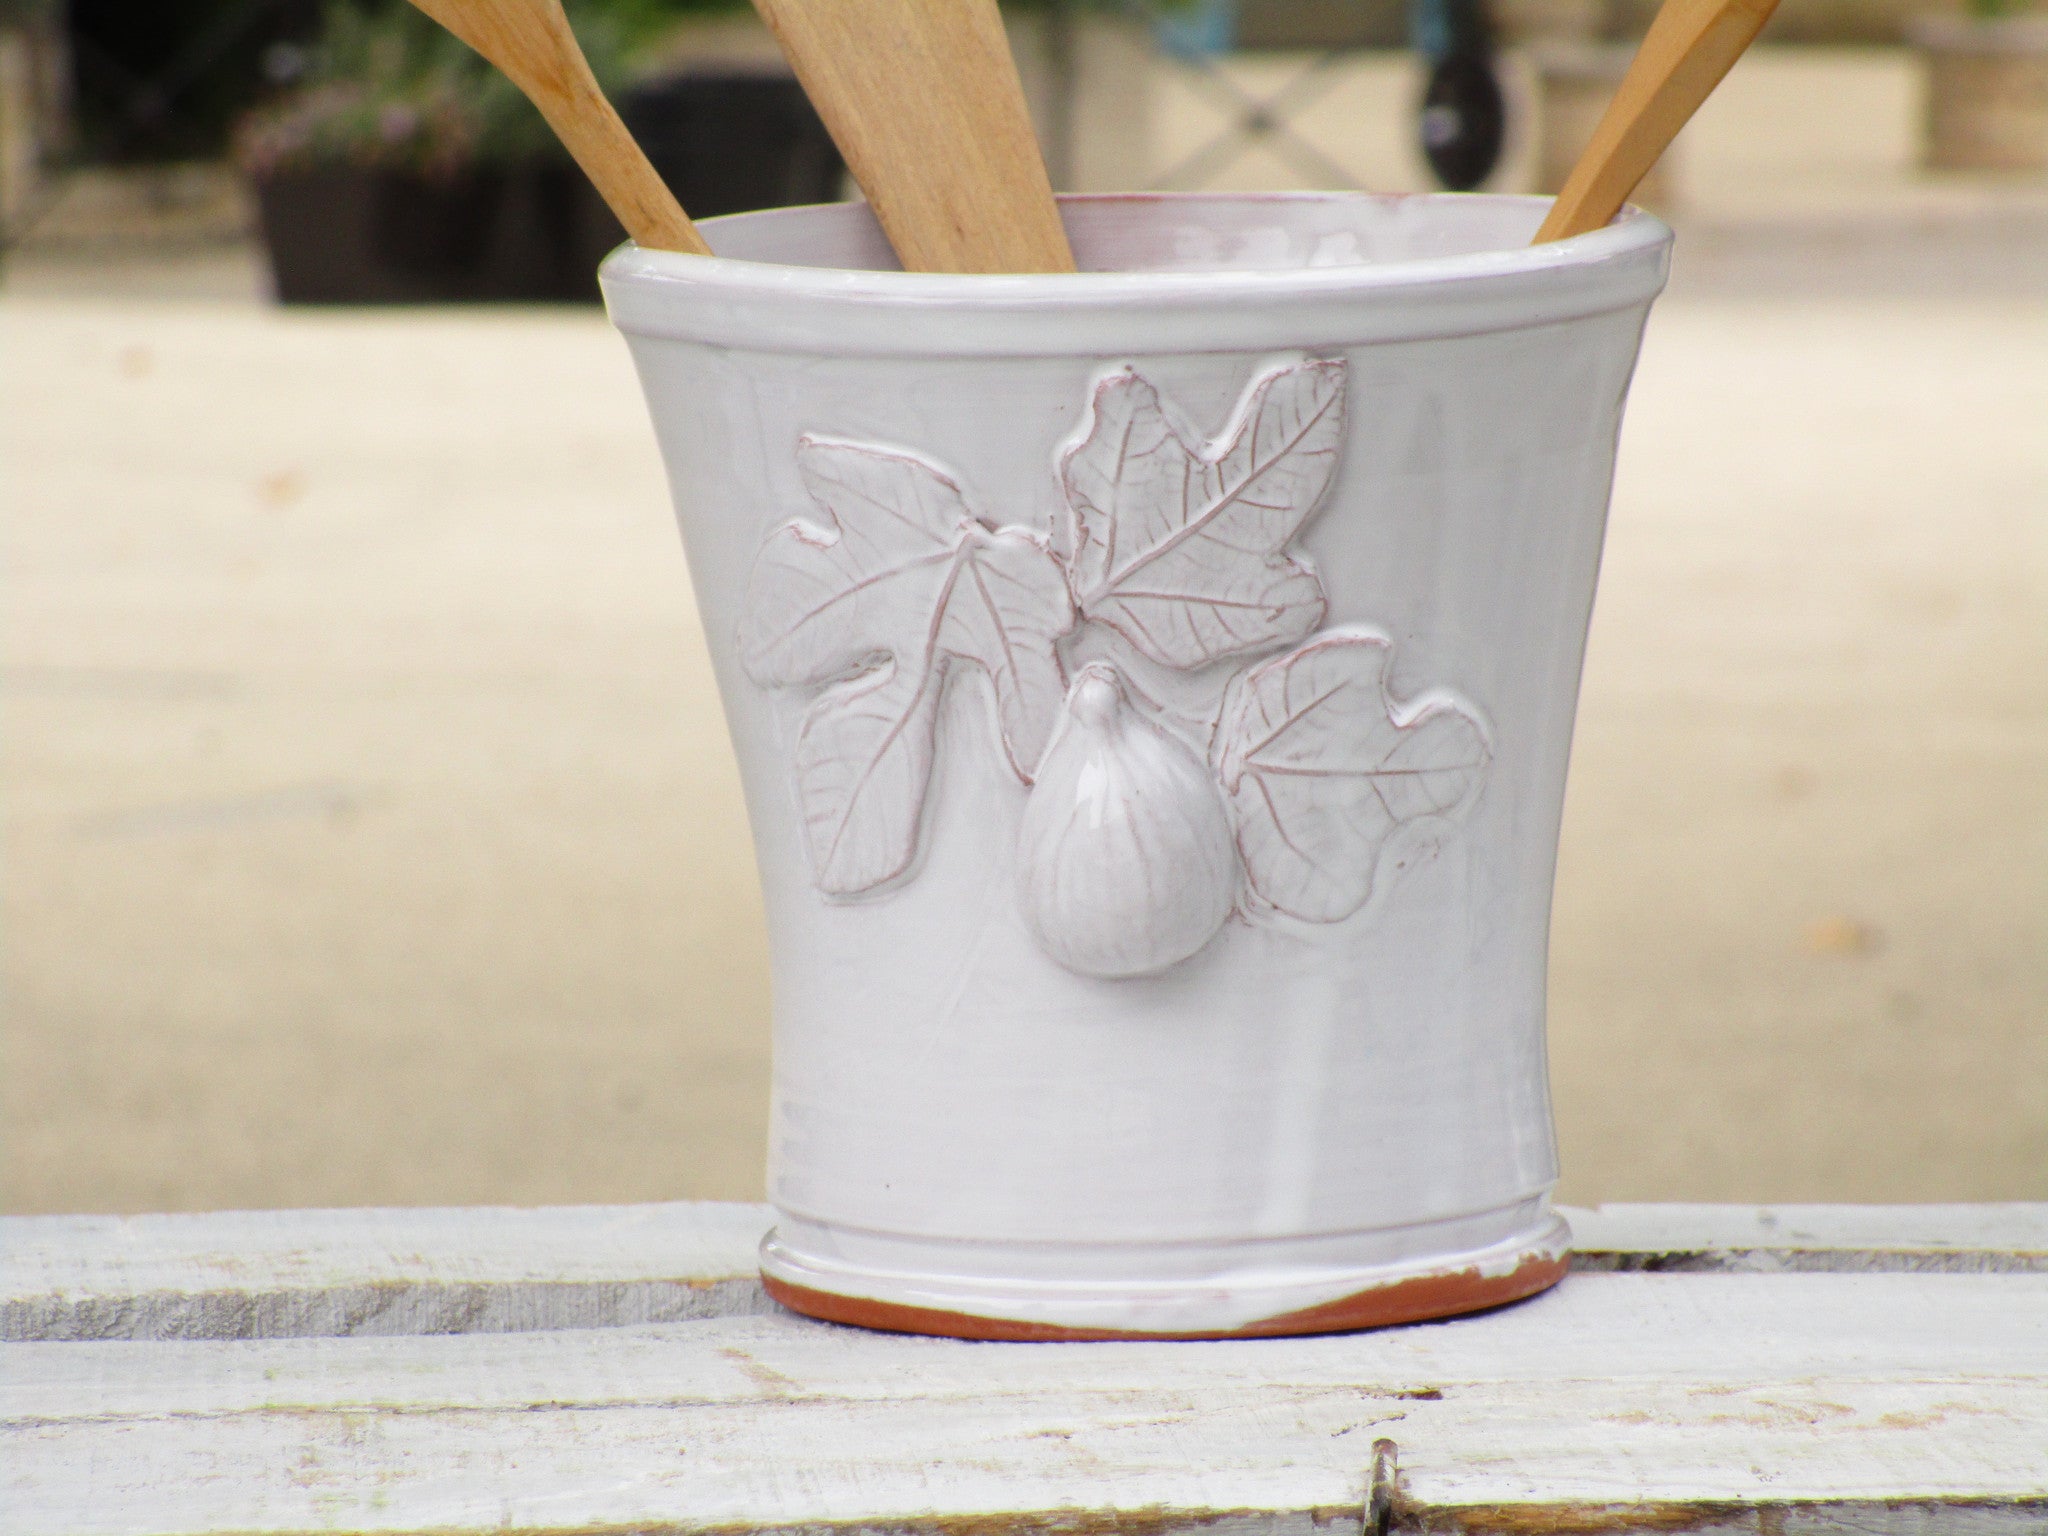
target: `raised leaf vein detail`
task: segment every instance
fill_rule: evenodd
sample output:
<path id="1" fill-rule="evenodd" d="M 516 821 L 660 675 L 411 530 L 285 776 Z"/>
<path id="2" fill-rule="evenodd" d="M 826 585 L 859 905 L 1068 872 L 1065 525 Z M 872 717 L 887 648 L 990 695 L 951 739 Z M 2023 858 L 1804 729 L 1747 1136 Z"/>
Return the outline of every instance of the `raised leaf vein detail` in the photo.
<path id="1" fill-rule="evenodd" d="M 767 686 L 826 685 L 807 709 L 797 739 L 796 787 L 815 877 L 829 895 L 854 895 L 887 884 L 908 870 L 916 857 L 940 702 L 957 665 L 979 667 L 995 692 L 1001 742 L 1013 770 L 1027 782 L 1057 715 L 1065 680 L 1055 641 L 1072 625 L 1071 599 L 1060 567 L 1044 537 L 1019 528 L 992 529 L 973 515 L 955 478 L 912 453 L 821 438 L 804 438 L 797 465 L 824 525 L 794 521 L 770 534 L 751 577 L 740 637 L 742 662 L 755 680 Z"/>
<path id="2" fill-rule="evenodd" d="M 1212 444 L 1191 443 L 1170 420 L 1155 385 L 1131 368 L 1115 372 L 1097 383 L 1084 429 L 1062 457 L 1061 474 L 1069 510 L 1070 578 L 1081 614 L 1110 627 L 1150 660 L 1185 670 L 1298 640 L 1320 625 L 1327 605 L 1318 577 L 1288 546 L 1325 495 L 1334 472 L 1343 423 L 1344 364 L 1311 360 L 1273 369 L 1252 381 L 1232 422 Z"/>
<path id="3" fill-rule="evenodd" d="M 1454 814 L 1475 796 L 1492 754 L 1487 734 L 1467 705 L 1441 692 L 1405 706 L 1390 695 L 1385 682 L 1392 641 L 1373 631 L 1334 631 L 1238 675 L 1227 692 L 1212 747 L 1212 759 L 1232 811 L 1248 881 L 1259 897 L 1277 911 L 1313 922 L 1335 922 L 1359 910 L 1371 896 L 1381 852 L 1396 830 L 1423 817 Z"/>
<path id="4" fill-rule="evenodd" d="M 1343 438 L 1346 372 L 1341 360 L 1309 360 L 1272 366 L 1252 377 L 1218 436 L 1204 441 L 1179 422 L 1150 380 L 1128 366 L 1099 378 L 1056 468 L 1066 507 L 1054 541 L 1032 529 L 986 523 L 972 510 L 958 477 L 909 450 L 817 437 L 799 440 L 796 467 L 815 512 L 771 532 L 753 569 L 740 635 L 742 664 L 759 685 L 813 689 L 795 735 L 795 789 L 816 885 L 830 896 L 878 891 L 914 869 L 949 687 L 957 677 L 985 677 L 999 746 L 1014 776 L 1030 785 L 1068 700 L 1062 641 L 1080 618 L 1102 625 L 1148 662 L 1192 673 L 1239 656 L 1252 660 L 1208 697 L 1209 763 L 1230 815 L 1249 910 L 1335 923 L 1370 900 L 1384 851 L 1404 826 L 1461 813 L 1478 795 L 1493 754 L 1486 730 L 1473 708 L 1442 690 L 1398 700 L 1387 687 L 1393 641 L 1374 630 L 1321 628 L 1328 606 L 1321 579 L 1293 543 L 1330 491 Z"/>

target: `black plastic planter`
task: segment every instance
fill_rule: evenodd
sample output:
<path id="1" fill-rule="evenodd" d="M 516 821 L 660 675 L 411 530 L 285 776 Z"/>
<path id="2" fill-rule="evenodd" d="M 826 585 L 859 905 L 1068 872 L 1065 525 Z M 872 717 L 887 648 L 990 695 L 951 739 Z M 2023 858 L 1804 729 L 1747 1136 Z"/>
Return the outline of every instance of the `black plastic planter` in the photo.
<path id="1" fill-rule="evenodd" d="M 596 300 L 595 266 L 625 234 L 576 169 L 562 160 L 474 168 L 451 177 L 341 164 L 289 170 L 259 178 L 257 189 L 263 233 L 272 259 L 277 297 L 286 304 L 381 304 Z M 626 96 L 621 111 L 667 182 L 694 217 L 832 199 L 844 175 L 838 153 L 795 81 L 783 75 L 694 75 L 655 83 Z"/>
<path id="2" fill-rule="evenodd" d="M 257 187 L 263 232 L 271 257 L 277 296 L 285 304 L 388 304 L 570 299 L 584 297 L 591 276 L 572 265 L 577 247 L 565 238 L 583 217 L 581 180 L 571 165 L 545 164 L 478 169 L 445 179 L 392 169 L 335 165 L 289 171 L 262 178 Z"/>

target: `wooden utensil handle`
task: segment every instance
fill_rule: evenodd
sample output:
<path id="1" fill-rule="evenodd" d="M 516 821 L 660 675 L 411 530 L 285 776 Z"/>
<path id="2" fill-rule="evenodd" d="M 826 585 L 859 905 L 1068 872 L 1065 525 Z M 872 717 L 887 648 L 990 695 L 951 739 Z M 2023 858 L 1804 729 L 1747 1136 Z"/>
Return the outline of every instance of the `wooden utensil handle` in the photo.
<path id="1" fill-rule="evenodd" d="M 580 77 L 562 81 L 557 88 L 531 94 L 536 105 L 633 241 L 644 248 L 713 255 L 695 226 L 604 95 L 579 53 Z"/>
<path id="2" fill-rule="evenodd" d="M 1033 274 L 1074 271 L 1074 264 L 995 0 L 755 0 L 907 271 Z"/>
<path id="3" fill-rule="evenodd" d="M 1735 63 L 1776 9 L 1778 0 L 1665 0 L 1592 137 L 1534 239 L 1537 244 L 1595 230 L 1609 222 L 1686 122 Z"/>
<path id="4" fill-rule="evenodd" d="M 642 247 L 709 255 L 713 253 L 600 89 L 558 0 L 413 0 L 414 4 L 504 73 L 535 105 L 631 237 Z"/>

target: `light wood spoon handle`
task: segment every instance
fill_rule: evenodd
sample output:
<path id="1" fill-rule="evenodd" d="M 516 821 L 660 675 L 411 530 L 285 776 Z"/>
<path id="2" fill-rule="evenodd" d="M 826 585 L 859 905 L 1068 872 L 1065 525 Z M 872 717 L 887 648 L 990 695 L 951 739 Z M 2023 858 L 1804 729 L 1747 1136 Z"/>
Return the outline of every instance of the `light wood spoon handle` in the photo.
<path id="1" fill-rule="evenodd" d="M 1609 222 L 1692 115 L 1732 67 L 1776 9 L 1778 0 L 1664 0 L 1625 76 L 1535 238 L 1534 244 L 1563 239 L 1602 227 Z"/>
<path id="2" fill-rule="evenodd" d="M 598 86 L 558 0 L 413 0 L 414 4 L 501 70 L 536 106 L 631 237 L 641 247 L 708 255 L 712 252 Z"/>
<path id="3" fill-rule="evenodd" d="M 936 272 L 1064 272 L 1075 268 L 995 0 L 755 0 L 907 271 Z"/>

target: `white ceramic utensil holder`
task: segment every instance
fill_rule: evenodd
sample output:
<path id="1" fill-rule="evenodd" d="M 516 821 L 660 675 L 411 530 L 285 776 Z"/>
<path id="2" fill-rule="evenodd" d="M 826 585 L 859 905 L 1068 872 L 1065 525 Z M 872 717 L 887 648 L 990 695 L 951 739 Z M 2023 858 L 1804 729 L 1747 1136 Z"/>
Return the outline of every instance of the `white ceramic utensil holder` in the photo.
<path id="1" fill-rule="evenodd" d="M 1530 248 L 1546 199 L 1300 194 L 1066 199 L 1078 276 L 905 275 L 860 204 L 776 211 L 707 222 L 716 259 L 624 248 L 604 264 L 604 292 L 644 380 L 742 773 L 770 924 L 775 1008 L 770 1197 L 781 1215 L 761 1254 L 771 1291 L 814 1316 L 979 1337 L 1203 1336 L 1323 1331 L 1448 1314 L 1530 1295 L 1562 1274 L 1568 1233 L 1547 1203 L 1557 1173 L 1543 1040 L 1547 926 L 1568 750 L 1622 408 L 1648 307 L 1664 281 L 1670 231 L 1635 210 L 1596 234 Z"/>

